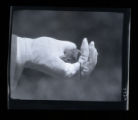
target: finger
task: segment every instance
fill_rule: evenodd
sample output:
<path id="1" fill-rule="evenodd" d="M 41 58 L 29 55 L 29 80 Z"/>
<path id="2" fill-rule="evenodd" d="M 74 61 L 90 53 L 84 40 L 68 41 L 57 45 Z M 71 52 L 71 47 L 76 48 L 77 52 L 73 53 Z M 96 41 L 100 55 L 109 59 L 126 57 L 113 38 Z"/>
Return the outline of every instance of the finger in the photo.
<path id="1" fill-rule="evenodd" d="M 81 64 L 82 72 L 81 70 L 81 74 L 84 78 L 85 77 L 89 76 L 93 69 L 94 69 L 97 62 L 97 50 L 96 49 L 93 41 L 91 41 L 89 45 L 89 57 L 87 62 L 83 64 Z"/>
<path id="2" fill-rule="evenodd" d="M 96 49 L 93 41 L 91 41 L 91 43 L 89 45 L 89 60 L 88 60 L 91 65 L 94 66 L 96 65 L 97 61 L 97 57 L 98 53 Z"/>
<path id="3" fill-rule="evenodd" d="M 88 76 L 90 72 L 89 65 L 89 63 L 87 62 L 83 64 L 81 64 L 81 75 L 84 76 Z"/>
<path id="4" fill-rule="evenodd" d="M 87 38 L 84 38 L 82 42 L 81 49 L 81 55 L 79 59 L 79 62 L 82 63 L 86 62 L 88 60 L 89 54 L 89 47 L 88 43 Z"/>

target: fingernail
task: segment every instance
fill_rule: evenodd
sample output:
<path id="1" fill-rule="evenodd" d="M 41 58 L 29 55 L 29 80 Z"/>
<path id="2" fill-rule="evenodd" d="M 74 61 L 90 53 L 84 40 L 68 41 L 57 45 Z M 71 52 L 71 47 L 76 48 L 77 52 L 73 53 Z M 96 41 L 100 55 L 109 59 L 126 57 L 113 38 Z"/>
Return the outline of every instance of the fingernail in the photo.
<path id="1" fill-rule="evenodd" d="M 87 41 L 88 41 L 86 37 L 82 40 L 86 42 Z"/>
<path id="2" fill-rule="evenodd" d="M 84 46 L 88 46 L 88 42 L 87 38 L 84 38 L 82 42 L 83 47 Z"/>
<path id="3" fill-rule="evenodd" d="M 94 46 L 94 41 L 93 42 L 92 40 L 90 44 Z"/>

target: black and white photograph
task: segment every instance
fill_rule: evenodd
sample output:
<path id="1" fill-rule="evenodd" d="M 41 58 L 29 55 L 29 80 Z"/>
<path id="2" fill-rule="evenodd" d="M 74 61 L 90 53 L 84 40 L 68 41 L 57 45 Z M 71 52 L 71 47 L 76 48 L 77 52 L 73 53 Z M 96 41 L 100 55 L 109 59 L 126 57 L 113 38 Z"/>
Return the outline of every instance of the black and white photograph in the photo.
<path id="1" fill-rule="evenodd" d="M 14 10 L 12 14 L 12 19 L 11 26 L 12 24 L 11 41 L 10 66 L 10 70 L 9 91 L 11 99 L 24 100 L 53 100 L 76 101 L 121 101 L 122 81 L 122 50 L 123 28 L 123 14 L 118 12 L 83 11 L 45 10 Z"/>

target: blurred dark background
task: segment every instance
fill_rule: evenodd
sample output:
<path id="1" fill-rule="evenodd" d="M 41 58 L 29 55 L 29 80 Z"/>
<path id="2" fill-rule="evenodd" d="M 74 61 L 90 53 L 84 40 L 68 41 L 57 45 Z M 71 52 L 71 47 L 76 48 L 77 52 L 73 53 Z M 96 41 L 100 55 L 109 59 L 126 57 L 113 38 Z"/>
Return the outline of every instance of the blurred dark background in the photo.
<path id="1" fill-rule="evenodd" d="M 55 38 L 61 40 L 66 40 L 75 42 L 79 48 L 84 37 L 87 37 L 89 41 L 95 41 L 95 45 L 99 54 L 98 58 L 98 62 L 96 67 L 88 80 L 82 80 L 72 81 L 74 80 L 66 81 L 56 81 L 50 82 L 47 77 L 41 73 L 29 69 L 25 69 L 21 78 L 23 82 L 26 81 L 29 83 L 22 82 L 22 86 L 20 86 L 20 98 L 27 98 L 29 97 L 33 99 L 52 99 L 75 100 L 82 100 L 103 101 L 101 100 L 110 101 L 115 101 L 121 99 L 121 74 L 122 68 L 121 70 L 122 42 L 123 15 L 122 13 L 105 12 L 71 11 L 55 11 L 33 10 L 22 10 L 20 11 L 14 11 L 13 16 L 13 26 L 12 33 L 22 37 L 27 37 L 34 38 L 42 36 L 47 36 Z M 42 87 L 38 88 L 38 83 Z"/>

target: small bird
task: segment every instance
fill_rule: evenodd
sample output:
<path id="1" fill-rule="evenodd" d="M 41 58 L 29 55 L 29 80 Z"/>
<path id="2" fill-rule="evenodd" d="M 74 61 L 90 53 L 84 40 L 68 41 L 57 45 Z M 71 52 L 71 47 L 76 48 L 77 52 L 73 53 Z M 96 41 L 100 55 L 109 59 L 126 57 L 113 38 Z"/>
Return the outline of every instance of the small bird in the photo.
<path id="1" fill-rule="evenodd" d="M 77 62 L 80 55 L 80 50 L 78 49 L 74 49 L 72 50 L 68 50 L 64 51 L 64 57 L 62 57 L 62 60 L 68 63 L 73 63 Z"/>

